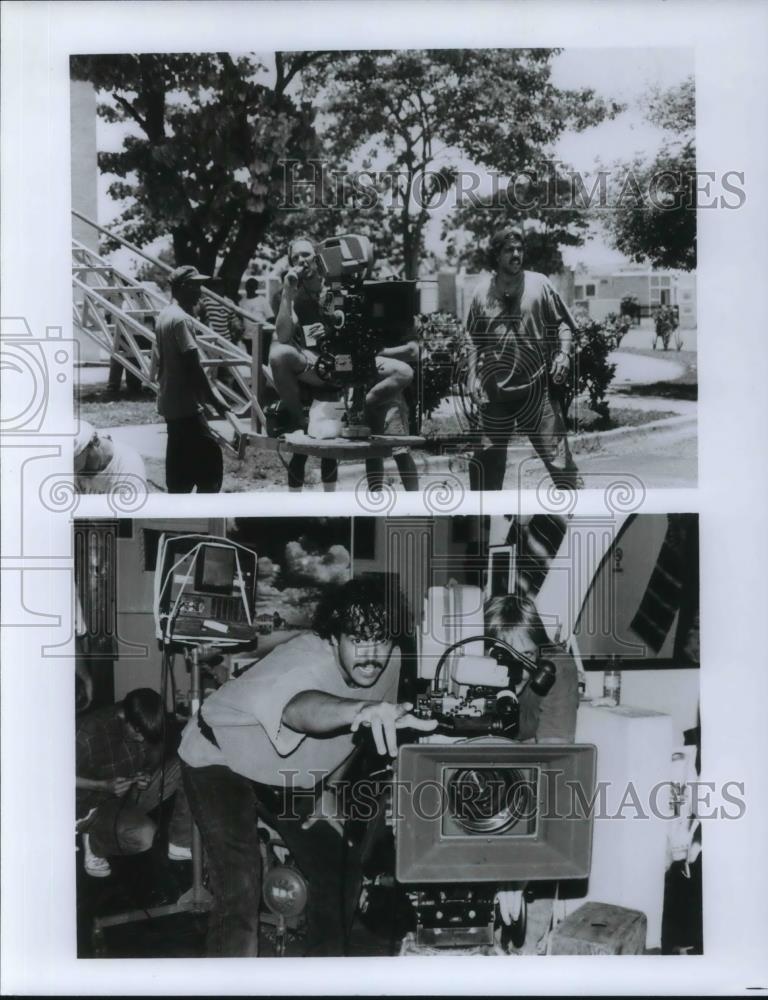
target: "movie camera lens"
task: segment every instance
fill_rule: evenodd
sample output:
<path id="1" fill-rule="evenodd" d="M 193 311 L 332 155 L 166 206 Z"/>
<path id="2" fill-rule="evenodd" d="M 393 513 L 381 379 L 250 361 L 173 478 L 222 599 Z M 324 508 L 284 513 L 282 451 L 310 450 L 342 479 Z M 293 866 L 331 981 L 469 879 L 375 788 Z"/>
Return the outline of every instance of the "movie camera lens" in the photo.
<path id="1" fill-rule="evenodd" d="M 515 826 L 522 818 L 531 816 L 535 801 L 534 789 L 523 773 L 516 769 L 492 768 L 467 768 L 458 770 L 447 782 L 448 807 L 455 822 L 468 833 L 497 835 L 506 832 Z"/>

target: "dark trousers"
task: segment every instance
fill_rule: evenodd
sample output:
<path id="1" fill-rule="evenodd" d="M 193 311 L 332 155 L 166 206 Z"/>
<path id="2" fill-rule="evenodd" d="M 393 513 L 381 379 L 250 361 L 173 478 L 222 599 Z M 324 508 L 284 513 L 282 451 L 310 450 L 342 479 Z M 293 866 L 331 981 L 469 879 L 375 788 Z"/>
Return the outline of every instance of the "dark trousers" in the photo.
<path id="1" fill-rule="evenodd" d="M 119 393 L 124 372 L 126 388 L 130 394 L 137 394 L 141 391 L 142 383 L 138 377 L 123 367 L 119 360 L 112 357 L 110 361 L 107 391 L 115 394 Z M 144 352 L 151 351 L 152 345 L 149 339 L 137 333 L 134 338 L 137 346 Z M 131 359 L 131 352 L 127 345 L 120 344 L 117 349 L 119 354 Z"/>
<path id="2" fill-rule="evenodd" d="M 508 442 L 513 432 L 526 434 L 539 457 L 545 465 L 554 485 L 561 489 L 573 489 L 577 487 L 578 471 L 569 447 L 562 398 L 555 390 L 542 391 L 536 405 L 527 412 L 523 420 L 518 419 L 518 410 L 501 402 L 488 404 L 481 415 L 482 442 L 469 464 L 470 490 L 502 490 L 506 471 Z"/>
<path id="3" fill-rule="evenodd" d="M 348 857 L 344 839 L 323 819 L 304 830 L 301 826 L 315 805 L 312 792 L 289 792 L 252 781 L 221 765 L 195 768 L 183 765 L 183 778 L 193 817 L 199 829 L 205 853 L 214 906 L 209 916 L 207 951 L 209 957 L 257 956 L 258 948 L 259 913 L 262 879 L 257 823 L 259 817 L 280 836 L 310 886 L 307 913 L 307 954 L 313 956 L 343 956 L 346 934 L 359 894 L 359 864 Z M 344 877 L 354 869 L 355 877 Z"/>
<path id="4" fill-rule="evenodd" d="M 160 768 L 152 774 L 149 784 L 145 789 L 139 790 L 134 786 L 121 798 L 113 797 L 98 805 L 96 810 L 81 828 L 82 832 L 89 834 L 91 848 L 96 855 L 103 857 L 141 853 L 152 848 L 157 828 L 156 824 L 147 814 L 152 811 L 163 801 L 175 794 L 174 806 L 168 830 L 169 843 L 187 847 L 191 844 L 191 820 L 188 803 L 181 784 L 180 760 L 175 757 L 167 762 L 164 773 Z"/>
<path id="5" fill-rule="evenodd" d="M 288 484 L 290 488 L 298 489 L 304 486 L 305 468 L 308 456 L 294 452 L 287 466 Z M 336 483 L 338 478 L 338 462 L 334 459 L 322 458 L 321 463 L 321 480 L 323 484 Z"/>
<path id="6" fill-rule="evenodd" d="M 128 370 L 116 359 L 112 358 L 110 361 L 107 389 L 109 392 L 116 393 L 120 391 L 123 374 L 125 372 L 125 382 L 127 391 L 132 394 L 140 393 L 142 386 L 141 380 L 134 374 Z"/>
<path id="7" fill-rule="evenodd" d="M 191 493 L 196 486 L 198 493 L 218 493 L 221 489 L 223 477 L 223 459 L 220 446 L 214 437 L 204 416 L 200 415 L 166 421 L 167 429 L 166 470 L 166 485 L 169 493 Z"/>

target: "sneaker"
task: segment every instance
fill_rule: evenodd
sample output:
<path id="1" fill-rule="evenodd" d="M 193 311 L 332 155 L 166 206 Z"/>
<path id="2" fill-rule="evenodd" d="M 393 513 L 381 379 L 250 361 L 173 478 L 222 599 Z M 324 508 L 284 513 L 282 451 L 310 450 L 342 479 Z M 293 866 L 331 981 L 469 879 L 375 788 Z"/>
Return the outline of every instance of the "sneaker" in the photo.
<path id="1" fill-rule="evenodd" d="M 188 861 L 192 859 L 192 852 L 190 847 L 179 845 L 169 842 L 167 853 L 169 860 L 176 861 Z"/>
<path id="2" fill-rule="evenodd" d="M 83 834 L 84 858 L 84 867 L 85 871 L 89 876 L 99 878 L 109 877 L 111 874 L 111 868 L 107 859 L 94 854 L 90 847 L 89 834 Z"/>

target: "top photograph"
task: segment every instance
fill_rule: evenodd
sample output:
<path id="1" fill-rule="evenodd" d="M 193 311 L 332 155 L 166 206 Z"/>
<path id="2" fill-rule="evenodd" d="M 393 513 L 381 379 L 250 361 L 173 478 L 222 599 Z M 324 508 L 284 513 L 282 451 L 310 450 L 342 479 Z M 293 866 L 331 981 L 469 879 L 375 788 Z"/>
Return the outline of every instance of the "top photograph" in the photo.
<path id="1" fill-rule="evenodd" d="M 75 484 L 81 493 L 150 492 L 352 491 L 372 497 L 442 485 L 464 491 L 598 491 L 630 479 L 639 490 L 697 486 L 696 212 L 702 178 L 697 174 L 694 53 L 682 48 L 536 49 L 79 54 L 70 58 L 73 330 L 77 342 Z M 723 197 L 738 201 L 739 192 L 722 178 Z"/>

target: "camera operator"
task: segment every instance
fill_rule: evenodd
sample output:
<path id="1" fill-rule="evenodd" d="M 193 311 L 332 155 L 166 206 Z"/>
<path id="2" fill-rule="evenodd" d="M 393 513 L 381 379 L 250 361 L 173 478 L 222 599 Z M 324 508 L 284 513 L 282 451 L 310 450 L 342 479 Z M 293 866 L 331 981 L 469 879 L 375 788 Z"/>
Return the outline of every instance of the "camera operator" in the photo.
<path id="1" fill-rule="evenodd" d="M 306 429 L 306 421 L 302 407 L 300 382 L 321 393 L 337 388 L 321 378 L 314 368 L 318 355 L 307 342 L 305 329 L 312 338 L 322 331 L 320 303 L 324 285 L 318 266 L 316 246 L 308 237 L 297 237 L 288 248 L 289 269 L 284 277 L 282 291 L 276 304 L 275 335 L 270 350 L 270 369 L 282 404 L 288 412 L 289 430 Z M 383 350 L 376 357 L 377 381 L 366 394 L 366 419 L 374 434 L 405 435 L 409 433 L 407 411 L 403 393 L 413 381 L 415 364 L 418 360 L 418 345 L 413 340 Z M 418 490 L 418 476 L 413 458 L 408 448 L 399 448 L 392 452 L 405 490 Z M 306 456 L 294 455 L 289 466 L 289 487 L 299 490 L 303 485 Z M 382 461 L 374 459 L 366 463 L 369 488 L 381 489 Z M 325 459 L 320 471 L 325 488 L 333 488 L 337 478 L 337 462 Z"/>
<path id="2" fill-rule="evenodd" d="M 175 269 L 170 276 L 172 302 L 159 313 L 156 323 L 156 343 L 153 355 L 153 376 L 157 373 L 159 383 L 158 412 L 165 418 L 167 429 L 166 465 L 166 484 L 169 493 L 189 493 L 196 487 L 198 493 L 215 493 L 220 492 L 223 478 L 223 459 L 221 449 L 210 429 L 204 410 L 204 405 L 210 405 L 221 417 L 227 414 L 229 407 L 221 395 L 211 384 L 201 364 L 194 327 L 190 320 L 195 315 L 200 300 L 202 283 L 210 279 L 190 264 Z"/>
<path id="3" fill-rule="evenodd" d="M 538 695 L 527 686 L 520 696 L 520 726 L 517 738 L 522 741 L 533 739 L 541 743 L 572 743 L 575 737 L 578 702 L 578 672 L 574 659 L 560 655 L 554 660 L 556 668 L 556 681 L 552 689 L 545 697 Z M 488 635 L 506 642 L 515 650 L 536 662 L 542 648 L 551 645 L 534 603 L 527 596 L 509 595 L 490 599 L 485 606 L 486 631 Z M 524 680 L 521 669 L 520 684 Z"/>
<path id="4" fill-rule="evenodd" d="M 576 325 L 565 303 L 544 275 L 523 269 L 524 245 L 522 229 L 507 225 L 492 236 L 488 258 L 494 271 L 474 293 L 466 326 L 472 343 L 468 380 L 479 406 L 482 440 L 470 466 L 470 489 L 499 490 L 503 488 L 509 439 L 514 431 L 526 433 L 557 488 L 576 489 L 582 485 L 568 445 L 565 422 L 564 399 L 572 368 L 572 334 Z"/>
<path id="5" fill-rule="evenodd" d="M 180 750 L 185 785 L 205 849 L 215 905 L 209 919 L 207 950 L 208 956 L 253 956 L 258 954 L 259 903 L 261 895 L 261 865 L 256 815 L 277 832 L 309 883 L 308 955 L 343 955 L 346 917 L 355 903 L 360 886 L 343 886 L 347 848 L 336 824 L 327 820 L 335 811 L 326 802 L 332 777 L 337 780 L 353 756 L 355 731 L 369 727 L 379 753 L 395 756 L 397 729 L 433 730 L 435 722 L 415 719 L 408 703 L 397 704 L 398 670 L 393 661 L 397 634 L 404 631 L 401 601 L 390 601 L 383 580 L 362 578 L 327 591 L 317 608 L 313 632 L 290 639 L 209 697 L 185 729 Z"/>
<path id="6" fill-rule="evenodd" d="M 537 695 L 528 685 L 519 696 L 520 724 L 517 740 L 547 744 L 569 744 L 575 741 L 577 712 L 579 699 L 577 666 L 572 657 L 559 655 L 553 660 L 556 668 L 556 680 L 550 692 L 544 697 Z M 486 634 L 506 642 L 519 652 L 535 662 L 542 648 L 551 645 L 535 605 L 528 597 L 511 595 L 491 599 L 485 606 Z M 522 954 L 538 954 L 545 946 L 552 918 L 553 902 L 549 889 L 536 888 L 542 894 L 529 902 L 527 913 L 528 930 Z"/>

